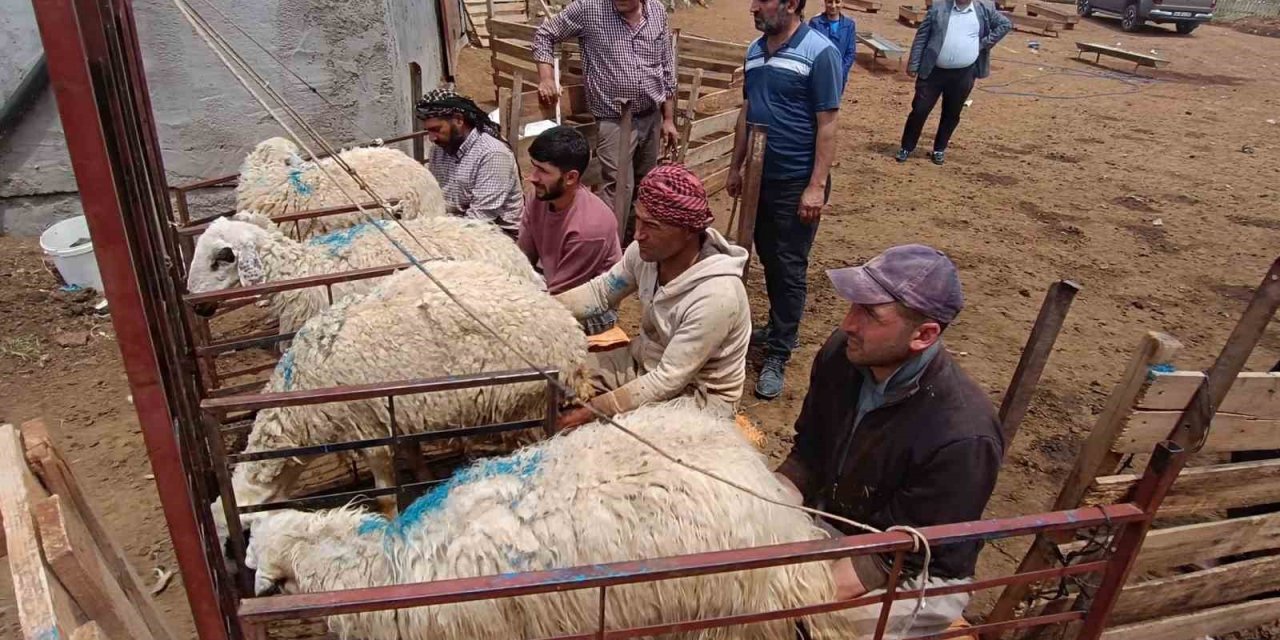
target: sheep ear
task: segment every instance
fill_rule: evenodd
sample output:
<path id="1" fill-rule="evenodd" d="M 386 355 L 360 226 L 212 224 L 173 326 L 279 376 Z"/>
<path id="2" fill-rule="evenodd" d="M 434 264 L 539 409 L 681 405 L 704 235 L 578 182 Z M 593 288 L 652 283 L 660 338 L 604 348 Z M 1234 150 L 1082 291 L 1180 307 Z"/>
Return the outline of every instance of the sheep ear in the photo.
<path id="1" fill-rule="evenodd" d="M 281 591 L 281 583 L 265 576 L 261 573 L 255 573 L 255 595 L 260 597 L 279 594 Z"/>
<path id="2" fill-rule="evenodd" d="M 265 282 L 265 273 L 256 248 L 247 243 L 240 246 L 236 252 L 237 256 L 236 262 L 241 286 L 253 286 Z"/>
<path id="3" fill-rule="evenodd" d="M 270 231 L 274 225 L 270 218 L 255 211 L 241 211 L 234 214 L 231 219 L 237 221 L 253 224 L 259 227 Z"/>

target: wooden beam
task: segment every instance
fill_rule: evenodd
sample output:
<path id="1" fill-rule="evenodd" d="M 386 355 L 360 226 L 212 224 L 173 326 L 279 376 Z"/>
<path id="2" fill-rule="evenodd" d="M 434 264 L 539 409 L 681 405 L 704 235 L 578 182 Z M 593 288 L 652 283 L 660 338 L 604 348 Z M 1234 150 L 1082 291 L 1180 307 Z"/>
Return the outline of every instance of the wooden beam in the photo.
<path id="1" fill-rule="evenodd" d="M 696 141 L 714 133 L 734 133 L 741 109 L 737 108 L 699 119 L 694 119 L 690 131 L 689 141 Z"/>
<path id="2" fill-rule="evenodd" d="M 1185 468 L 1159 508 L 1159 515 L 1163 517 L 1187 515 L 1273 502 L 1280 493 L 1280 459 Z M 1082 500 L 1084 505 L 1112 504 L 1125 501 L 1140 477 L 1132 474 L 1099 477 Z"/>
<path id="3" fill-rule="evenodd" d="M 490 19 L 486 24 L 491 38 L 511 39 L 522 40 L 531 43 L 537 28 L 535 25 L 527 24 L 505 19 Z"/>
<path id="4" fill-rule="evenodd" d="M 1165 569 L 1228 556 L 1256 551 L 1280 548 L 1280 513 L 1268 514 L 1152 530 L 1145 539 L 1138 561 L 1138 571 Z M 1085 545 L 1084 540 L 1062 545 L 1063 554 L 1076 551 Z"/>
<path id="5" fill-rule="evenodd" d="M 686 166 L 696 166 L 712 160 L 724 154 L 731 154 L 733 150 L 734 135 L 730 134 L 696 147 L 691 148 L 686 157 Z"/>
<path id="6" fill-rule="evenodd" d="M 690 170 L 700 179 L 711 176 L 711 175 L 728 168 L 732 160 L 732 153 L 719 156 L 705 163 L 698 165 L 689 165 Z"/>
<path id="7" fill-rule="evenodd" d="M 1272 555 L 1218 566 L 1200 571 L 1151 580 L 1125 588 L 1111 614 L 1110 625 L 1122 624 L 1232 603 L 1280 588 L 1280 555 Z"/>
<path id="8" fill-rule="evenodd" d="M 679 66 L 705 70 L 730 75 L 740 71 L 743 67 L 744 56 L 735 60 L 705 57 L 681 52 L 678 58 Z"/>
<path id="9" fill-rule="evenodd" d="M 71 636 L 71 640 L 110 640 L 111 636 L 107 635 L 99 625 L 95 621 L 91 621 L 75 629 Z"/>
<path id="10" fill-rule="evenodd" d="M 138 612 L 129 601 L 119 584 L 107 569 L 97 545 L 73 510 L 66 507 L 60 495 L 55 494 L 38 502 L 34 507 L 36 519 L 46 560 L 59 580 L 91 619 L 99 623 L 109 636 L 142 640 L 155 640 Z"/>
<path id="11" fill-rule="evenodd" d="M 1219 414 L 1225 413 L 1245 415 L 1259 418 L 1280 419 L 1280 373 L 1246 372 L 1238 375 L 1222 404 L 1217 410 Z M 1152 382 L 1137 404 L 1139 409 L 1181 411 L 1191 399 L 1205 376 L 1201 371 L 1175 371 L 1167 373 L 1156 373 Z"/>
<path id="12" fill-rule="evenodd" d="M 681 40 L 681 54 L 694 57 L 733 62 L 742 65 L 746 56 L 748 44 L 741 44 L 692 35 L 682 31 Z"/>
<path id="13" fill-rule="evenodd" d="M 1102 640 L 1189 640 L 1206 636 L 1215 636 L 1258 626 L 1274 621 L 1280 608 L 1280 598 L 1262 599 L 1162 619 L 1112 627 L 1102 634 Z"/>
<path id="14" fill-rule="evenodd" d="M 741 198 L 741 216 L 738 222 L 738 227 L 735 231 L 736 243 L 748 251 L 748 259 L 743 271 L 744 282 L 749 274 L 751 253 L 753 252 L 754 230 L 756 222 L 759 198 L 762 187 L 764 158 L 767 145 L 768 127 L 764 125 L 752 125 L 748 124 L 746 128 L 747 142 L 747 155 L 743 172 Z M 730 140 L 735 136 L 727 136 Z"/>
<path id="15" fill-rule="evenodd" d="M 1280 419 L 1259 419 L 1251 417 L 1225 413 L 1218 411 L 1212 421 L 1212 425 L 1202 451 L 1211 452 L 1223 452 L 1280 449 Z M 1167 438 L 1175 427 L 1181 411 L 1135 411 L 1112 449 L 1118 453 L 1149 453 L 1156 443 Z"/>
<path id="16" fill-rule="evenodd" d="M 9 423 L 0 426 L 0 516 L 6 536 L 7 559 L 12 577 L 18 616 L 25 638 L 35 640 L 68 637 L 77 625 L 75 607 L 70 598 L 46 568 L 32 510 L 33 503 L 46 495 L 29 471 L 22 452 L 22 445 L 18 431 Z"/>
<path id="17" fill-rule="evenodd" d="M 126 596 L 140 614 L 154 638 L 158 640 L 168 640 L 177 637 L 155 608 L 153 600 L 126 560 L 126 556 L 101 524 L 66 459 L 54 444 L 43 422 L 37 420 L 24 423 L 21 427 L 26 459 L 42 481 L 78 514 L 92 539 L 96 540 L 107 570 L 120 586 Z"/>
<path id="18" fill-rule="evenodd" d="M 689 97 L 686 101 L 680 141 L 677 153 L 677 158 L 680 163 L 685 163 L 687 154 L 692 140 L 693 128 L 696 115 L 697 96 L 701 93 L 702 72 L 699 68 L 695 73 L 690 88 Z"/>

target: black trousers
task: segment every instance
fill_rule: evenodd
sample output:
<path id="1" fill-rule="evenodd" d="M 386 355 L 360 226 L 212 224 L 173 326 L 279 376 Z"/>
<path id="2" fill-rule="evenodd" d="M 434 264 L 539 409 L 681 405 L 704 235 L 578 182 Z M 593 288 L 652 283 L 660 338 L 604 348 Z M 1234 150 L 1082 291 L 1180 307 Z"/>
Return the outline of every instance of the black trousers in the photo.
<path id="1" fill-rule="evenodd" d="M 798 213 L 801 197 L 808 184 L 808 178 L 799 180 L 763 181 L 761 185 L 754 239 L 756 250 L 764 268 L 766 290 L 770 305 L 768 325 L 769 331 L 765 346 L 766 355 L 788 361 L 795 344 L 807 297 L 807 272 L 809 255 L 819 224 L 802 221 Z M 824 193 L 824 201 L 829 200 L 831 183 L 829 176 Z"/>
<path id="2" fill-rule="evenodd" d="M 933 147 L 934 152 L 946 150 L 950 139 L 959 122 L 963 107 L 974 85 L 976 74 L 976 63 L 965 68 L 959 69 L 934 68 L 927 78 L 917 78 L 911 112 L 908 117 L 902 135 L 901 148 L 911 152 L 915 149 L 926 121 L 938 100 L 942 97 L 942 110 Z"/>

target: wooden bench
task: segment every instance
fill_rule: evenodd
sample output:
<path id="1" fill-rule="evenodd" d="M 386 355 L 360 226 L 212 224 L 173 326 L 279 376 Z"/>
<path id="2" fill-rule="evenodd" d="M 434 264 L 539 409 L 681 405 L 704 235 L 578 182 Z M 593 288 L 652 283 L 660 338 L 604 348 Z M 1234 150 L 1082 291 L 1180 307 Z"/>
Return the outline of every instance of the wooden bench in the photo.
<path id="1" fill-rule="evenodd" d="M 898 20 L 912 27 L 918 27 L 925 17 L 927 10 L 910 5 L 899 5 Z"/>
<path id="2" fill-rule="evenodd" d="M 875 0 L 842 0 L 842 7 L 849 10 L 860 10 L 869 13 L 878 13 L 882 6 L 882 2 Z"/>
<path id="3" fill-rule="evenodd" d="M 1135 63 L 1135 70 L 1139 67 L 1145 66 L 1153 68 L 1158 68 L 1169 64 L 1169 60 L 1152 55 L 1139 53 L 1099 44 L 1083 42 L 1076 42 L 1077 50 L 1077 59 L 1080 59 L 1083 53 L 1095 53 L 1095 63 L 1100 62 L 1101 55 L 1106 55 Z"/>
<path id="4" fill-rule="evenodd" d="M 1061 22 L 1050 19 L 1019 14 L 1007 13 L 1006 16 L 1012 23 L 1015 29 L 1047 36 L 1058 37 L 1059 31 L 1065 29 L 1065 24 Z"/>
<path id="5" fill-rule="evenodd" d="M 1079 16 L 1072 10 L 1060 7 L 1053 7 L 1041 4 L 1032 3 L 1028 3 L 1026 9 L 1028 15 L 1037 17 L 1041 17 L 1053 20 L 1062 23 L 1066 30 L 1073 30 L 1076 24 L 1079 20 Z"/>
<path id="6" fill-rule="evenodd" d="M 873 51 L 873 63 L 877 58 L 892 59 L 897 60 L 900 68 L 902 59 L 906 51 L 904 47 L 885 37 L 871 32 L 858 32 L 855 37 L 858 43 L 867 47 Z"/>
<path id="7" fill-rule="evenodd" d="M 1004 0 L 996 0 L 995 4 L 998 9 L 1005 12 L 1011 12 L 1016 9 L 1017 3 L 1015 2 Z"/>

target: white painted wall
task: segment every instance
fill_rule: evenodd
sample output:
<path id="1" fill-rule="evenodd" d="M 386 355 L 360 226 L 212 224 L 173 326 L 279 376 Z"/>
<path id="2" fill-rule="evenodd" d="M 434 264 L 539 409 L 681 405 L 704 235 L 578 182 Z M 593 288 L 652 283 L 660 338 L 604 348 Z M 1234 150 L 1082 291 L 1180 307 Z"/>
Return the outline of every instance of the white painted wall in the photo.
<path id="1" fill-rule="evenodd" d="M 409 64 L 416 61 L 423 69 L 423 88 L 430 89 L 441 81 L 443 63 L 435 0 L 208 0 L 324 96 L 316 96 L 200 0 L 191 3 L 333 144 L 350 144 L 410 131 L 413 100 L 409 94 Z M 260 140 L 283 133 L 202 42 L 169 0 L 135 0 L 134 7 L 157 129 L 170 184 L 237 172 L 242 157 Z M 0 234 L 33 235 L 58 219 L 80 214 L 74 184 L 53 99 L 47 94 L 0 143 Z M 25 0 L 0 0 L 2 7 Z"/>

